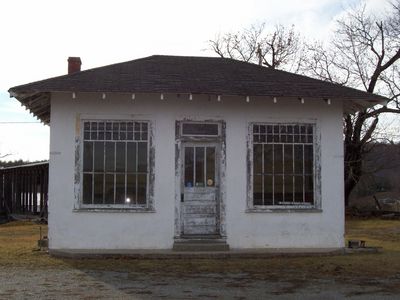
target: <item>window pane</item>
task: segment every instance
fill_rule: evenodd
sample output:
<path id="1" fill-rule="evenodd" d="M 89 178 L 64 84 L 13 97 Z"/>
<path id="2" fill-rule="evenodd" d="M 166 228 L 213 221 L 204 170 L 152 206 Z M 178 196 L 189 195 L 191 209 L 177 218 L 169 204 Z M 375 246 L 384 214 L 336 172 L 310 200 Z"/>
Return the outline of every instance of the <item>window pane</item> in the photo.
<path id="1" fill-rule="evenodd" d="M 127 199 L 129 199 L 128 203 L 131 204 L 136 204 L 136 175 L 130 174 L 128 174 L 127 177 Z"/>
<path id="2" fill-rule="evenodd" d="M 127 145 L 127 172 L 136 172 L 136 151 L 137 143 L 133 142 L 128 142 Z"/>
<path id="3" fill-rule="evenodd" d="M 124 142 L 116 142 L 116 172 L 125 172 L 125 151 L 126 143 Z"/>
<path id="4" fill-rule="evenodd" d="M 254 176 L 253 189 L 253 201 L 254 205 L 263 205 L 262 194 L 263 196 L 262 187 L 262 175 L 256 175 Z"/>
<path id="5" fill-rule="evenodd" d="M 259 144 L 255 144 L 253 148 L 254 148 L 253 153 L 253 164 L 254 162 L 253 170 L 254 174 L 262 174 L 262 149 L 263 145 Z"/>
<path id="6" fill-rule="evenodd" d="M 293 174 L 293 145 L 291 144 L 288 144 L 284 145 L 284 171 L 285 175 L 289 174 Z"/>
<path id="7" fill-rule="evenodd" d="M 142 124 L 142 131 L 146 133 L 148 132 L 148 124 L 144 122 Z"/>
<path id="8" fill-rule="evenodd" d="M 264 174 L 272 174 L 273 172 L 273 145 L 271 144 L 265 144 L 264 147 Z"/>
<path id="9" fill-rule="evenodd" d="M 309 174 L 309 175 L 313 174 L 313 146 L 311 145 L 305 145 L 304 148 L 304 170 L 305 174 Z"/>
<path id="10" fill-rule="evenodd" d="M 114 204 L 114 174 L 106 174 L 105 177 L 105 204 Z"/>
<path id="11" fill-rule="evenodd" d="M 146 189 L 147 185 L 147 177 L 148 176 L 140 174 L 142 175 L 138 175 L 138 182 L 137 199 L 137 203 L 140 204 L 146 204 L 147 193 Z"/>
<path id="12" fill-rule="evenodd" d="M 259 129 L 260 125 L 253 125 L 253 133 L 259 133 L 260 129 L 260 127 Z"/>
<path id="13" fill-rule="evenodd" d="M 105 165 L 106 172 L 114 172 L 115 168 L 115 143 L 111 142 L 106 142 L 105 145 Z"/>
<path id="14" fill-rule="evenodd" d="M 204 187 L 204 147 L 195 147 L 195 157 L 196 179 L 196 186 L 199 187 Z"/>
<path id="15" fill-rule="evenodd" d="M 305 176 L 305 202 L 312 203 L 314 202 L 314 192 L 313 176 Z"/>
<path id="16" fill-rule="evenodd" d="M 82 203 L 85 204 L 92 204 L 92 175 L 90 174 L 84 174 L 83 177 L 83 189 L 82 198 L 83 196 Z"/>
<path id="17" fill-rule="evenodd" d="M 273 205 L 273 176 L 271 175 L 265 175 L 264 178 L 264 205 Z"/>
<path id="18" fill-rule="evenodd" d="M 93 142 L 84 142 L 83 157 L 83 171 L 86 172 L 91 172 L 93 169 Z"/>
<path id="19" fill-rule="evenodd" d="M 138 172 L 147 172 L 147 142 L 139 142 L 138 145 Z"/>
<path id="20" fill-rule="evenodd" d="M 303 202 L 303 177 L 301 176 L 295 176 L 295 202 Z"/>
<path id="21" fill-rule="evenodd" d="M 283 172 L 283 149 L 282 145 L 276 145 L 275 143 L 274 148 L 274 173 L 277 174 L 282 174 Z"/>
<path id="22" fill-rule="evenodd" d="M 116 192 L 115 203 L 118 204 L 125 204 L 125 175 L 121 174 L 116 174 Z"/>
<path id="23" fill-rule="evenodd" d="M 103 174 L 95 174 L 94 177 L 94 204 L 103 204 L 103 190 L 104 184 L 103 182 L 104 178 Z"/>
<path id="24" fill-rule="evenodd" d="M 215 186 L 215 147 L 207 147 L 206 150 L 206 172 L 207 186 Z"/>
<path id="25" fill-rule="evenodd" d="M 295 161 L 294 162 L 295 166 L 294 173 L 298 175 L 303 174 L 303 146 L 301 145 L 294 145 L 294 157 Z"/>
<path id="26" fill-rule="evenodd" d="M 193 157 L 194 153 L 194 147 L 186 147 L 185 150 L 185 165 L 184 163 L 185 169 L 185 175 L 184 183 L 185 187 L 193 187 L 194 185 L 194 161 Z"/>
<path id="27" fill-rule="evenodd" d="M 97 172 L 103 172 L 104 170 L 104 142 L 95 142 L 94 145 L 94 171 Z"/>
<path id="28" fill-rule="evenodd" d="M 293 176 L 291 175 L 285 175 L 284 178 L 284 201 L 287 202 L 292 202 L 293 200 Z"/>
<path id="29" fill-rule="evenodd" d="M 281 175 L 278 175 L 274 176 L 274 203 L 275 205 L 279 205 L 283 200 L 283 176 Z"/>

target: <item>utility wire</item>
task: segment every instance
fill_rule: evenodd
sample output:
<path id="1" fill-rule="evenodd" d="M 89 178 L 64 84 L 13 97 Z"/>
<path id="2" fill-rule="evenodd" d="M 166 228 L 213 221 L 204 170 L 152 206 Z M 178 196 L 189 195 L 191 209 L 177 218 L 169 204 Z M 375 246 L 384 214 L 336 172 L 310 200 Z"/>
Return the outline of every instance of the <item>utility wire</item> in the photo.
<path id="1" fill-rule="evenodd" d="M 0 121 L 0 124 L 42 124 L 41 122 L 37 122 L 21 121 Z"/>

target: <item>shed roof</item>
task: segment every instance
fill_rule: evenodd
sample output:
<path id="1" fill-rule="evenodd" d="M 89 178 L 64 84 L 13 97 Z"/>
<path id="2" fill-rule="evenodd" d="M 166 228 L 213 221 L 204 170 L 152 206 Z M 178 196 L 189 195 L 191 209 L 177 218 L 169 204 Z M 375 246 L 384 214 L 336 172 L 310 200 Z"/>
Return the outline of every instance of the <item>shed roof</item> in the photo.
<path id="1" fill-rule="evenodd" d="M 353 111 L 387 101 L 387 98 L 355 89 L 279 70 L 263 67 L 255 64 L 243 62 L 227 58 L 210 57 L 168 56 L 155 55 L 147 57 L 87 70 L 9 88 L 10 95 L 16 98 L 44 123 L 50 123 L 50 97 L 52 92 L 96 92 L 145 93 L 180 93 L 249 96 L 291 97 L 326 99 L 342 99 L 347 101 L 347 111 Z"/>

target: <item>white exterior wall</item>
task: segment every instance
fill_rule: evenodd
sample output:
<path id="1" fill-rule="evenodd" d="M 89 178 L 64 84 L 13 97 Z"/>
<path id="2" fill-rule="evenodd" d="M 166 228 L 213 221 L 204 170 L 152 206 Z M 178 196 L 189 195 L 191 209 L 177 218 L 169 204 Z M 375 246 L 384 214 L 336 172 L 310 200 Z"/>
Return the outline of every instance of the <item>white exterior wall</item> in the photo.
<path id="1" fill-rule="evenodd" d="M 337 100 L 328 105 L 322 100 L 306 100 L 303 105 L 297 100 L 287 100 L 279 99 L 275 105 L 270 98 L 251 99 L 250 103 L 239 97 L 222 97 L 222 102 L 217 102 L 214 96 L 210 101 L 206 96 L 193 95 L 193 100 L 189 101 L 187 95 L 165 94 L 165 100 L 160 100 L 160 94 L 146 95 L 137 94 L 134 101 L 129 94 L 108 94 L 106 99 L 101 99 L 101 94 L 91 94 L 77 93 L 77 99 L 72 99 L 71 94 L 53 94 L 51 102 L 51 132 L 49 188 L 49 231 L 50 249 L 155 249 L 172 248 L 174 239 L 175 195 L 175 121 L 187 118 L 195 120 L 215 119 L 226 121 L 226 165 L 225 194 L 227 243 L 233 248 L 339 248 L 344 246 L 343 148 L 342 137 L 342 102 Z M 75 137 L 79 133 L 76 122 L 84 116 L 94 118 L 107 118 L 111 119 L 128 118 L 152 121 L 154 130 L 155 165 L 154 212 L 74 212 L 75 198 L 74 194 L 75 158 Z M 267 212 L 246 212 L 246 198 L 247 188 L 246 159 L 247 151 L 246 142 L 249 122 L 315 122 L 321 133 L 321 212 L 293 212 L 289 213 Z"/>

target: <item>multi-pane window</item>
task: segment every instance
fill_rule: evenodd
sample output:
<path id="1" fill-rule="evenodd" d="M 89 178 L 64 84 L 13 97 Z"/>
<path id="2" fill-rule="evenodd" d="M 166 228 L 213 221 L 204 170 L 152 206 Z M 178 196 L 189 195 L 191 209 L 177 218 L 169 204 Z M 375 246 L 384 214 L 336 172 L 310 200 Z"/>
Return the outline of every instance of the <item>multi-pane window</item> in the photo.
<path id="1" fill-rule="evenodd" d="M 82 199 L 82 204 L 87 205 L 122 205 L 145 206 L 147 202 L 149 175 L 149 126 L 148 122 L 126 121 L 83 121 L 83 134 Z"/>
<path id="2" fill-rule="evenodd" d="M 313 124 L 252 124 L 253 154 L 253 206 L 309 206 L 314 204 L 314 149 L 315 129 Z"/>

